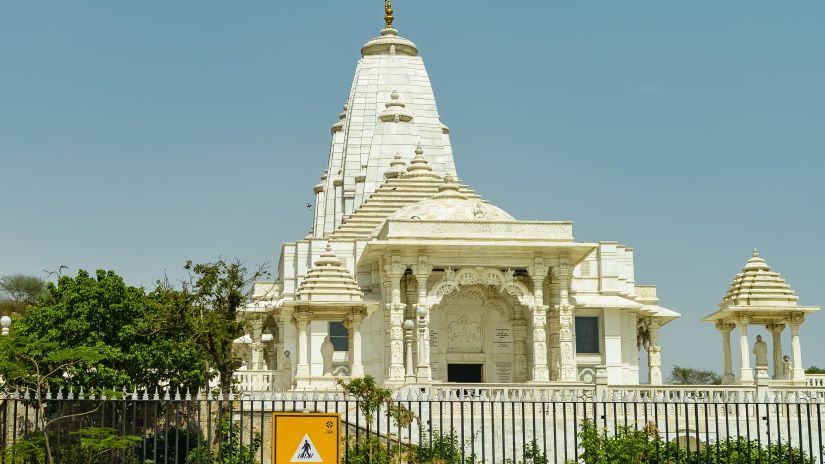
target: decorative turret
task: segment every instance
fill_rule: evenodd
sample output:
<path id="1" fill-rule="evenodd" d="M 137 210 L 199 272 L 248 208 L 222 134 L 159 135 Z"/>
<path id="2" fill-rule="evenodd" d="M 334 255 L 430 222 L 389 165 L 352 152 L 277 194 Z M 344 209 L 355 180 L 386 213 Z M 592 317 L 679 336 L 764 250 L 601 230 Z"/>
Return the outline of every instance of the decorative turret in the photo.
<path id="1" fill-rule="evenodd" d="M 331 246 L 327 244 L 325 250 L 309 271 L 297 291 L 297 300 L 302 301 L 343 302 L 361 302 L 363 294 L 354 278 L 346 268 L 340 258 L 332 252 Z"/>
<path id="2" fill-rule="evenodd" d="M 424 156 L 424 151 L 420 144 L 415 148 L 415 156 L 411 161 L 404 174 L 401 175 L 402 178 L 427 178 L 440 179 L 442 177 L 432 172 L 432 168 L 427 160 Z"/>
<path id="3" fill-rule="evenodd" d="M 396 178 L 405 172 L 405 168 L 406 164 L 402 159 L 400 153 L 396 153 L 393 159 L 390 163 L 390 168 L 384 175 L 385 178 Z"/>
<path id="4" fill-rule="evenodd" d="M 390 100 L 385 105 L 385 110 L 379 115 L 379 119 L 384 122 L 411 122 L 414 116 L 405 109 L 406 105 L 403 101 L 401 101 L 399 93 L 395 90 L 393 90 L 390 96 Z"/>
<path id="5" fill-rule="evenodd" d="M 757 249 L 753 249 L 751 258 L 747 262 L 742 271 L 736 275 L 721 303 L 720 308 L 743 306 L 775 306 L 785 308 L 796 306 L 798 299 L 791 287 L 777 272 L 773 272 L 759 253 Z"/>

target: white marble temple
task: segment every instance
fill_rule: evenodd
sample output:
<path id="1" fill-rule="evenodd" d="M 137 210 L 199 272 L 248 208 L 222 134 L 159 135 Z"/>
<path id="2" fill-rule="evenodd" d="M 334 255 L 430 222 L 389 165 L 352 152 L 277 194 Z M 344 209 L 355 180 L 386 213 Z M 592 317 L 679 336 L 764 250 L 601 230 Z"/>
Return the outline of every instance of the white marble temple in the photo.
<path id="1" fill-rule="evenodd" d="M 570 221 L 521 221 L 490 203 L 458 179 L 448 128 L 442 123 L 426 69 L 416 46 L 389 26 L 363 46 L 346 106 L 333 127 L 328 165 L 314 190 L 316 197 L 313 230 L 307 237 L 282 245 L 277 282 L 260 282 L 245 317 L 251 333 L 239 342 L 249 374 L 268 389 L 329 388 L 335 384 L 325 374 L 321 346 L 328 335 L 335 344 L 331 367 L 335 379 L 368 374 L 389 386 L 451 382 L 481 382 L 487 384 L 596 383 L 597 371 L 611 384 L 662 383 L 659 329 L 680 315 L 659 305 L 655 286 L 637 284 L 634 275 L 634 249 L 615 242 L 577 243 Z M 648 350 L 648 366 L 639 367 L 639 350 Z"/>

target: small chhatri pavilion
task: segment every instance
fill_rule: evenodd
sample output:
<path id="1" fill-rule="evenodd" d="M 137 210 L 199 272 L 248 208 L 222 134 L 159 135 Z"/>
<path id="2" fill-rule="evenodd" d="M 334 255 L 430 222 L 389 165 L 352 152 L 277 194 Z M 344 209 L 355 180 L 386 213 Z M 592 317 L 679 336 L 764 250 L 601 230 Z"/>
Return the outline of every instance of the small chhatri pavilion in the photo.
<path id="1" fill-rule="evenodd" d="M 730 335 L 734 328 L 738 328 L 739 332 L 740 356 L 739 383 L 750 384 L 754 382 L 754 374 L 750 359 L 751 350 L 748 338 L 748 326 L 753 325 L 764 325 L 772 335 L 772 347 L 773 379 L 777 381 L 791 381 L 795 383 L 805 383 L 805 377 L 799 333 L 800 325 L 804 322 L 806 314 L 818 311 L 819 307 L 798 305 L 798 298 L 788 283 L 777 272 L 773 272 L 755 248 L 742 271 L 735 276 L 717 311 L 705 317 L 703 321 L 714 322 L 722 335 L 724 359 L 723 383 L 730 384 L 736 381 L 732 367 L 730 340 Z M 782 353 L 781 335 L 786 325 L 790 325 L 792 354 L 790 368 L 786 371 Z M 757 358 L 757 371 L 764 368 L 766 373 L 768 365 L 762 366 Z"/>

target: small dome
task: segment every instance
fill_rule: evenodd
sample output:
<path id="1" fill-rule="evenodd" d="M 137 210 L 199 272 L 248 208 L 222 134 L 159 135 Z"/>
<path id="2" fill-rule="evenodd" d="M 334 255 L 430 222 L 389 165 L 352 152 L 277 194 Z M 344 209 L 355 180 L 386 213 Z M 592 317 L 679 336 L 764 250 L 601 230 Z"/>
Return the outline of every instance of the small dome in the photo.
<path id="1" fill-rule="evenodd" d="M 432 198 L 410 205 L 400 209 L 387 218 L 393 220 L 456 221 L 471 222 L 482 222 L 515 221 L 513 217 L 503 210 L 493 205 L 477 199 L 468 198 L 459 192 L 458 186 L 452 176 L 447 175 L 444 182 L 439 188 L 439 193 Z"/>
<path id="2" fill-rule="evenodd" d="M 736 275 L 721 303 L 720 307 L 755 306 L 796 306 L 798 298 L 780 274 L 772 271 L 763 258 L 759 254 L 755 248 L 752 253 L 752 257 L 748 260 L 741 273 Z"/>

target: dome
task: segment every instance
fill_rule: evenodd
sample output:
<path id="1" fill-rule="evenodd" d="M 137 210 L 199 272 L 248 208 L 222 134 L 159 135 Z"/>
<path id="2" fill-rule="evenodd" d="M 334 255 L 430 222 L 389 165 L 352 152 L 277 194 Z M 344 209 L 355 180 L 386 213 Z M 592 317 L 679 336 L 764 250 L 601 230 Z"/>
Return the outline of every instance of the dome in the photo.
<path id="1" fill-rule="evenodd" d="M 381 30 L 380 36 L 369 41 L 362 47 L 361 52 L 362 56 L 375 55 L 397 55 L 418 56 L 418 50 L 415 44 L 408 39 L 398 36 L 397 30 L 390 27 Z"/>
<path id="2" fill-rule="evenodd" d="M 759 254 L 755 248 L 750 258 L 741 272 L 736 275 L 721 303 L 721 307 L 758 306 L 796 306 L 798 298 L 780 274 L 772 271 L 763 258 Z"/>
<path id="3" fill-rule="evenodd" d="M 469 198 L 460 192 L 453 176 L 448 175 L 444 177 L 444 182 L 439 188 L 439 193 L 432 198 L 418 202 L 400 209 L 388 217 L 389 220 L 455 221 L 472 222 L 484 222 L 515 221 L 515 218 L 503 210 L 477 198 Z"/>

